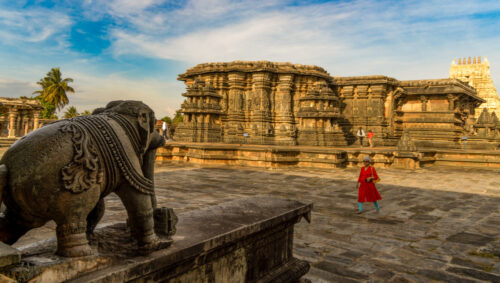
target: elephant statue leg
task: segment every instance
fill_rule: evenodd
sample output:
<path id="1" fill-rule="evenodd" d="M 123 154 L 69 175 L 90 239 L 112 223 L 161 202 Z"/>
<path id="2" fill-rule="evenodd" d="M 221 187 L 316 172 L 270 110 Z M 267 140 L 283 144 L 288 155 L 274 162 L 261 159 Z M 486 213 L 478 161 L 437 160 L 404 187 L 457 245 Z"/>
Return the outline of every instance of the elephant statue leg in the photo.
<path id="1" fill-rule="evenodd" d="M 56 230 L 57 240 L 57 254 L 61 256 L 68 257 L 75 257 L 91 255 L 93 252 L 89 245 L 86 233 L 87 226 L 87 222 L 88 221 L 84 220 L 79 222 L 60 222 L 56 221 L 57 226 Z"/>
<path id="2" fill-rule="evenodd" d="M 154 232 L 154 224 L 152 200 L 150 195 L 140 192 L 128 184 L 122 184 L 116 192 L 122 201 L 127 211 L 132 237 L 134 237 L 138 244 L 139 248 L 146 252 L 153 250 L 159 242 L 157 237 Z"/>
<path id="3" fill-rule="evenodd" d="M 87 227 L 86 232 L 87 236 L 88 236 L 92 235 L 98 223 L 102 218 L 104 214 L 105 210 L 105 206 L 104 199 L 100 199 L 97 204 L 87 217 Z"/>

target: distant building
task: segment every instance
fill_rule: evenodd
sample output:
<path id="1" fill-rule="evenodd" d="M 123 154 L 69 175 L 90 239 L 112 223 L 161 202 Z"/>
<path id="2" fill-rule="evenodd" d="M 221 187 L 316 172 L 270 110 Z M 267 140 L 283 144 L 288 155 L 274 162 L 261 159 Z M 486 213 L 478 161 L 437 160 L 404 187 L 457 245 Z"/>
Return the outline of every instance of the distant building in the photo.
<path id="1" fill-rule="evenodd" d="M 23 136 L 30 132 L 39 128 L 47 121 L 40 119 L 41 111 L 43 108 L 38 100 L 16 98 L 0 97 L 0 137 L 14 138 Z"/>
<path id="2" fill-rule="evenodd" d="M 467 83 L 476 89 L 478 96 L 487 102 L 481 104 L 475 111 L 475 118 L 478 118 L 481 114 L 484 107 L 490 112 L 494 112 L 500 115 L 500 100 L 496 89 L 490 75 L 490 65 L 487 58 L 483 56 L 483 62 L 481 57 L 473 58 L 470 57 L 466 58 L 460 58 L 458 60 L 453 60 L 450 69 L 450 78 L 455 78 Z"/>

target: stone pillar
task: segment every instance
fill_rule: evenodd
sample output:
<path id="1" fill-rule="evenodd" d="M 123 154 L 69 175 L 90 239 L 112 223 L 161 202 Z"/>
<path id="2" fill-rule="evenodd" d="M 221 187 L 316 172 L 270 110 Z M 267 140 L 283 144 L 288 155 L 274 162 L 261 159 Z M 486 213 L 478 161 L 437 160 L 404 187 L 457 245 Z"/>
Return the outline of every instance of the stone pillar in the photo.
<path id="1" fill-rule="evenodd" d="M 226 118 L 227 124 L 224 128 L 224 142 L 231 143 L 243 143 L 243 129 L 245 125 L 244 104 L 244 95 L 243 97 L 245 86 L 245 74 L 240 72 L 233 72 L 228 74 L 228 83 L 229 87 L 227 103 L 227 114 Z"/>
<path id="2" fill-rule="evenodd" d="M 16 135 L 17 128 L 16 127 L 16 120 L 18 113 L 17 109 L 16 109 L 13 107 L 12 107 L 9 112 L 9 130 L 8 137 L 10 138 L 14 138 Z"/>
<path id="3" fill-rule="evenodd" d="M 276 101 L 277 103 L 275 107 L 277 114 L 281 114 L 283 116 L 291 116 L 291 94 L 293 79 L 293 74 L 280 74 L 279 77 L 279 82 L 278 86 L 277 95 L 278 99 Z"/>
<path id="4" fill-rule="evenodd" d="M 272 137 L 274 133 L 272 125 L 270 96 L 271 94 L 271 78 L 272 74 L 267 72 L 257 72 L 252 74 L 253 94 L 254 96 L 253 101 L 255 105 L 252 106 L 254 110 L 251 116 L 251 128 L 257 129 L 257 136 L 250 137 L 249 142 L 259 144 L 268 144 L 272 143 Z"/>
<path id="5" fill-rule="evenodd" d="M 40 110 L 35 110 L 33 116 L 34 121 L 32 122 L 34 123 L 33 126 L 33 130 L 35 130 L 39 128 L 39 120 L 41 115 Z"/>
<path id="6" fill-rule="evenodd" d="M 278 85 L 276 93 L 274 106 L 276 119 L 275 121 L 275 139 L 273 143 L 283 145 L 296 145 L 296 139 L 295 135 L 296 129 L 295 124 L 293 120 L 292 113 L 292 87 L 294 76 L 293 74 L 279 74 L 279 80 Z"/>
<path id="7" fill-rule="evenodd" d="M 30 121 L 30 116 L 26 115 L 26 118 L 24 122 L 24 134 L 22 135 L 26 135 L 28 134 Z"/>

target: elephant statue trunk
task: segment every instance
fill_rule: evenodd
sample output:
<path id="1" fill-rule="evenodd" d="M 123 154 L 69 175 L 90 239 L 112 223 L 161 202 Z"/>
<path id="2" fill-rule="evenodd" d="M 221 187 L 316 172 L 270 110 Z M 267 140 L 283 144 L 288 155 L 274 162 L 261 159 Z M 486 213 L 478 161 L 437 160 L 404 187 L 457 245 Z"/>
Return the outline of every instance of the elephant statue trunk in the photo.
<path id="1" fill-rule="evenodd" d="M 155 216 L 156 202 L 153 179 L 156 149 L 164 144 L 164 140 L 154 129 L 155 120 L 153 111 L 144 103 L 137 101 L 111 101 L 106 107 L 96 109 L 91 115 L 56 121 L 28 134 L 13 144 L 0 160 L 0 194 L 6 207 L 5 216 L 0 219 L 0 240 L 8 244 L 14 243 L 29 230 L 43 225 L 50 220 L 54 220 L 57 225 L 56 233 L 58 245 L 57 254 L 64 256 L 83 256 L 93 253 L 86 238 L 91 234 L 104 213 L 104 197 L 113 191 L 118 195 L 126 208 L 132 235 L 140 248 L 149 251 L 159 247 L 159 242 L 155 230 Z"/>

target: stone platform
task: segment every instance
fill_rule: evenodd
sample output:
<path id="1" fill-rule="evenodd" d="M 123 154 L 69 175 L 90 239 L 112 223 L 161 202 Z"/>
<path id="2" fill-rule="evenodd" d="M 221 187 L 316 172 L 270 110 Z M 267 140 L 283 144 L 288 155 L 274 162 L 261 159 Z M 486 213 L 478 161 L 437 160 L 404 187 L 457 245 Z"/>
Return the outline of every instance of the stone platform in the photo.
<path id="1" fill-rule="evenodd" d="M 157 163 L 161 164 L 167 161 L 177 161 L 208 165 L 232 165 L 274 168 L 283 167 L 335 168 L 355 167 L 361 165 L 364 157 L 369 156 L 377 167 L 400 168 L 414 169 L 426 166 L 440 165 L 466 167 L 500 168 L 500 151 L 494 150 L 450 149 L 425 149 L 414 152 L 405 152 L 399 151 L 394 147 L 339 147 L 283 146 L 236 144 L 167 142 L 165 146 L 157 150 Z"/>
<path id="2" fill-rule="evenodd" d="M 294 257 L 311 263 L 310 271 L 304 277 L 315 283 L 336 282 L 497 282 L 500 275 L 500 180 L 498 171 L 473 168 L 434 166 L 413 170 L 376 167 L 382 181 L 376 185 L 383 198 L 380 202 L 381 211 L 377 214 L 371 204 L 365 204 L 365 213 L 357 214 L 355 183 L 359 173 L 359 168 L 322 169 L 289 167 L 275 168 L 212 166 L 200 165 L 192 163 L 167 162 L 157 169 L 155 175 L 156 191 L 159 205 L 174 208 L 177 214 L 261 194 L 284 198 L 296 199 L 302 202 L 314 202 L 311 225 L 304 220 L 294 226 Z M 114 193 L 106 198 L 106 211 L 100 226 L 112 225 L 125 219 L 127 214 L 120 200 Z M 30 231 L 13 246 L 23 251 L 29 248 L 31 243 L 55 236 L 55 224 L 51 222 L 44 227 Z"/>
<path id="3" fill-rule="evenodd" d="M 53 239 L 31 246 L 23 251 L 23 258 L 21 263 L 0 271 L 5 275 L 20 281 L 51 282 L 183 282 L 290 282 L 300 279 L 309 269 L 309 263 L 293 258 L 293 226 L 304 217 L 310 222 L 312 205 L 268 196 L 259 196 L 232 201 L 214 206 L 179 214 L 179 221 L 172 245 L 168 248 L 157 251 L 147 256 L 135 256 L 129 252 L 133 250 L 129 232 L 124 222 L 97 229 L 93 242 L 98 251 L 98 255 L 76 258 L 63 258 L 53 255 L 56 243 Z"/>

